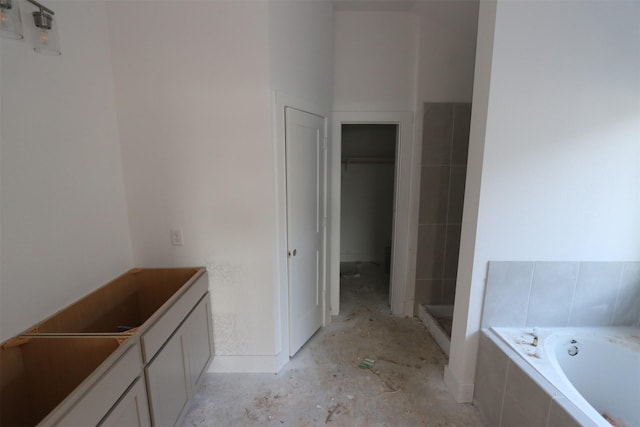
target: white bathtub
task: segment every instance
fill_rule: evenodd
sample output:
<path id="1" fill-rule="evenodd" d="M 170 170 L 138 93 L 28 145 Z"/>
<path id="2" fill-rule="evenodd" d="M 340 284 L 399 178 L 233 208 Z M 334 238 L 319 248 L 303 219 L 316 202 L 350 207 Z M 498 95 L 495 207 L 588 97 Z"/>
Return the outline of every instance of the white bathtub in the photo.
<path id="1" fill-rule="evenodd" d="M 581 413 L 571 415 L 578 420 L 588 419 L 596 426 L 609 427 L 613 424 L 622 427 L 640 427 L 640 329 L 628 327 L 596 327 L 592 328 L 535 328 L 535 333 L 533 328 L 490 328 L 493 332 L 551 385 L 548 389 L 554 397 L 563 396 L 570 400 Z M 538 337 L 537 346 L 533 346 L 534 334 Z"/>

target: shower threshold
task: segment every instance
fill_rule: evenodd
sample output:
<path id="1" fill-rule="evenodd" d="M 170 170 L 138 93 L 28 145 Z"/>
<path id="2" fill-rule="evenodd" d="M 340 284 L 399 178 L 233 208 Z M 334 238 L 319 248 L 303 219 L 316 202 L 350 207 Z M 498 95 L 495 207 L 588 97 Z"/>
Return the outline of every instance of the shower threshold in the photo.
<path id="1" fill-rule="evenodd" d="M 419 317 L 442 350 L 449 357 L 450 341 L 454 305 L 419 305 Z"/>

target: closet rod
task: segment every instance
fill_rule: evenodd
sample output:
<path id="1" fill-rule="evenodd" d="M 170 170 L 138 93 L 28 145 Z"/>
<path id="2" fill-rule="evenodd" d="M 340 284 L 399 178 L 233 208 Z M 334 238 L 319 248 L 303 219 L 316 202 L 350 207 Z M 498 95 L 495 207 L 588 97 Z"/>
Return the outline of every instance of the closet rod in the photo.
<path id="1" fill-rule="evenodd" d="M 395 158 L 347 158 L 342 160 L 342 164 L 368 164 L 366 163 L 375 164 L 391 164 L 395 163 Z"/>

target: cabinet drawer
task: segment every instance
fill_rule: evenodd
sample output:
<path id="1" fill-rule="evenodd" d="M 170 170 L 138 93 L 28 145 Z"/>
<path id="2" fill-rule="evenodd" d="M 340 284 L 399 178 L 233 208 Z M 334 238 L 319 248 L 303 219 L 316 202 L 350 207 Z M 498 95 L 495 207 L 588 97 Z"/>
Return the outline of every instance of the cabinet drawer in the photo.
<path id="1" fill-rule="evenodd" d="M 208 290 L 208 276 L 205 271 L 174 304 L 170 306 L 160 318 L 144 332 L 141 338 L 143 360 L 146 365 L 154 356 L 166 341 L 181 323 L 201 298 Z"/>
<path id="2" fill-rule="evenodd" d="M 139 346 L 135 343 L 127 350 L 125 354 L 114 363 L 105 373 L 73 407 L 70 411 L 55 424 L 61 426 L 82 426 L 97 425 L 132 383 L 141 373 L 141 362 Z"/>

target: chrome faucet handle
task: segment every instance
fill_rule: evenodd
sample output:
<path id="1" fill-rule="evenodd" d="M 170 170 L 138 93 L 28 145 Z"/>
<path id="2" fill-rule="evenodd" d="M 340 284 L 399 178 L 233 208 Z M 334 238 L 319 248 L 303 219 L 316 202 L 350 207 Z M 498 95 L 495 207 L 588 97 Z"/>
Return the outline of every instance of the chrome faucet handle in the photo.
<path id="1" fill-rule="evenodd" d="M 532 331 L 533 341 L 531 345 L 535 347 L 537 347 L 539 342 L 539 329 L 536 327 L 534 327 Z"/>

